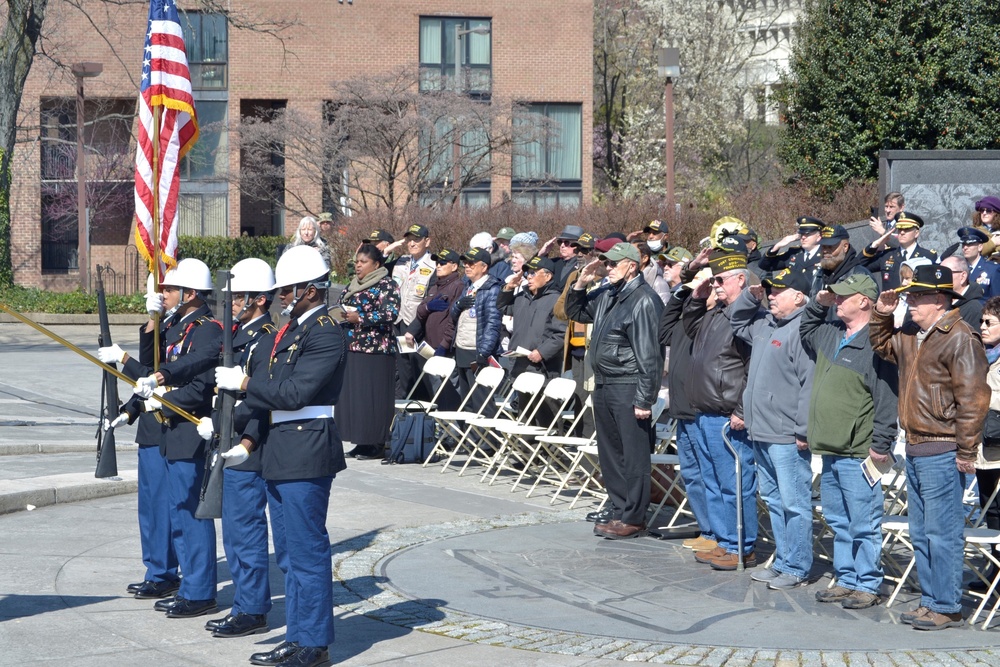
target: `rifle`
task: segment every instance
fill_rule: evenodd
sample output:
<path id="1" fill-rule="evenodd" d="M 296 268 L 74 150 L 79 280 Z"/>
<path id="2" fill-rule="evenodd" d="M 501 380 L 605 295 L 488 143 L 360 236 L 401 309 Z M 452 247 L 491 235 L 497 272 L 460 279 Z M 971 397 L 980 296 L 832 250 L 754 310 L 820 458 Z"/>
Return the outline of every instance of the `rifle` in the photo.
<path id="1" fill-rule="evenodd" d="M 99 448 L 97 454 L 96 478 L 106 478 L 118 476 L 115 433 L 114 428 L 104 429 L 104 420 L 102 420 L 98 429 Z M 120 410 L 120 402 L 117 387 L 117 377 L 104 370 L 102 387 L 103 393 L 102 402 L 104 406 L 103 416 L 108 423 L 117 418 Z M 110 346 L 112 343 L 102 275 L 103 267 L 97 266 L 96 292 L 100 324 L 100 332 L 98 342 L 100 347 Z M 103 429 L 103 439 L 101 433 Z"/>
<path id="2" fill-rule="evenodd" d="M 209 451 L 206 456 L 206 473 L 194 517 L 201 519 L 213 519 L 222 517 L 222 499 L 223 474 L 225 463 L 220 454 L 227 451 L 232 447 L 234 434 L 233 415 L 236 399 L 235 391 L 219 389 L 217 402 L 218 408 L 218 432 L 214 435 Z M 229 271 L 218 271 L 218 282 L 225 286 L 222 312 L 223 338 L 222 365 L 226 367 L 233 367 L 233 329 L 231 275 Z"/>

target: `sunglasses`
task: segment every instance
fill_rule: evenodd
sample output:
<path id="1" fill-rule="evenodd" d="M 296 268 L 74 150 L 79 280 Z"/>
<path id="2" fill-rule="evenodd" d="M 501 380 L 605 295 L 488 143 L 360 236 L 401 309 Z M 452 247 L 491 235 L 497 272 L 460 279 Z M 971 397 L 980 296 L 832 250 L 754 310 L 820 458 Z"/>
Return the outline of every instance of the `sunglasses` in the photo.
<path id="1" fill-rule="evenodd" d="M 710 281 L 715 285 L 720 286 L 724 284 L 724 282 L 734 276 L 731 275 L 727 276 L 713 276 Z"/>
<path id="2" fill-rule="evenodd" d="M 975 210 L 976 212 L 981 213 L 987 212 L 989 213 L 996 214 L 997 212 L 995 209 L 987 207 L 981 208 L 977 207 Z"/>
<path id="3" fill-rule="evenodd" d="M 990 326 L 995 326 L 999 324 L 1000 324 L 1000 320 L 993 320 L 981 319 L 980 322 L 981 325 Z"/>
<path id="4" fill-rule="evenodd" d="M 622 260 L 605 260 L 604 262 L 604 266 L 608 269 L 612 269 L 616 267 Z"/>
<path id="5" fill-rule="evenodd" d="M 559 245 L 564 246 L 573 246 L 575 245 L 575 241 L 570 240 L 566 239 L 560 239 L 559 241 Z"/>

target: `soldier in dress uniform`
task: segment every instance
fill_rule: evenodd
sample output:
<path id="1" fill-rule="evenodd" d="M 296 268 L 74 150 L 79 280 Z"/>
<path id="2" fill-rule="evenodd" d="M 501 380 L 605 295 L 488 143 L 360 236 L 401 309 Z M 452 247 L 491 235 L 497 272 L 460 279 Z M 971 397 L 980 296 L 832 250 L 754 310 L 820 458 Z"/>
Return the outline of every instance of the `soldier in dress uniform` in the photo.
<path id="1" fill-rule="evenodd" d="M 267 615 L 272 605 L 268 578 L 269 562 L 268 531 L 265 511 L 267 500 L 259 448 L 253 447 L 253 435 L 221 454 L 224 460 L 222 517 L 223 543 L 235 590 L 232 609 L 226 617 L 208 621 L 205 626 L 216 638 L 240 637 L 268 631 Z M 234 320 L 233 349 L 235 362 L 249 376 L 266 372 L 269 348 L 261 349 L 260 341 L 277 331 L 269 312 L 274 294 L 274 274 L 268 263 L 256 258 L 247 258 L 231 268 L 232 307 Z M 254 413 L 242 401 L 234 411 L 233 424 L 236 433 L 241 435 L 248 426 Z"/>
<path id="2" fill-rule="evenodd" d="M 808 216 L 802 216 L 796 219 L 797 232 L 781 239 L 765 252 L 758 262 L 759 271 L 774 273 L 786 268 L 803 271 L 811 281 L 818 271 L 821 257 L 820 247 L 821 231 L 826 225 L 822 220 Z M 798 247 L 792 245 L 797 241 Z"/>
<path id="3" fill-rule="evenodd" d="M 919 238 L 924 222 L 921 216 L 905 211 L 899 211 L 894 218 L 895 224 L 884 231 L 882 235 L 862 250 L 863 259 L 860 264 L 880 278 L 882 290 L 894 290 L 900 286 L 899 269 L 903 262 L 916 257 L 926 257 L 933 263 L 937 262 L 938 254 L 935 250 L 925 248 L 918 243 Z M 899 246 L 895 248 L 886 246 L 890 236 L 896 236 Z"/>
<path id="4" fill-rule="evenodd" d="M 988 235 L 983 230 L 973 227 L 962 227 L 957 232 L 961 244 L 962 254 L 970 265 L 969 282 L 977 284 L 981 287 L 984 293 L 980 300 L 984 302 L 991 297 L 1000 295 L 1000 269 L 997 265 L 981 256 L 983 246 L 989 239 Z"/>
<path id="5" fill-rule="evenodd" d="M 160 450 L 164 427 L 151 411 L 146 411 L 146 401 L 134 394 L 122 406 L 120 415 L 106 427 L 113 428 L 126 423 L 131 424 L 139 419 L 135 441 L 138 446 L 137 509 L 142 560 L 145 566 L 144 581 L 128 584 L 127 591 L 137 599 L 155 599 L 173 596 L 180 585 L 177 558 L 172 537 L 169 506 L 161 500 L 167 496 L 167 462 Z M 163 298 L 152 283 L 151 275 L 145 302 L 151 319 L 140 327 L 140 334 L 154 326 L 153 314 L 163 312 Z M 140 376 L 153 366 L 152 344 L 145 347 L 138 361 L 130 358 L 133 378 Z M 119 363 L 128 356 L 117 344 L 97 350 L 99 359 L 106 363 Z M 169 315 L 159 322 L 161 338 L 172 320 Z"/>
<path id="6" fill-rule="evenodd" d="M 188 618 L 202 615 L 216 610 L 216 539 L 214 521 L 194 517 L 205 473 L 206 441 L 199 435 L 197 426 L 162 406 L 156 397 L 162 395 L 173 404 L 199 418 L 210 419 L 214 391 L 213 368 L 217 363 L 222 344 L 221 324 L 214 319 L 203 297 L 213 288 L 210 270 L 198 259 L 184 259 L 161 280 L 163 306 L 176 312 L 169 320 L 160 342 L 162 363 L 157 371 L 123 354 L 124 373 L 138 379 L 135 390 L 157 412 L 163 426 L 160 450 L 166 460 L 166 497 L 178 560 L 183 576 L 176 597 L 158 601 L 153 608 L 166 612 L 167 618 Z M 140 361 L 152 357 L 153 336 L 152 321 L 140 334 Z M 102 348 L 100 356 L 108 356 L 107 348 Z"/>
<path id="7" fill-rule="evenodd" d="M 267 365 L 249 377 L 241 367 L 215 369 L 219 389 L 245 391 L 244 405 L 254 410 L 263 438 L 244 446 L 260 447 L 276 560 L 285 576 L 286 640 L 271 651 L 252 654 L 251 664 L 287 667 L 313 667 L 329 660 L 328 648 L 334 639 L 332 576 L 329 535 L 326 526 L 331 484 L 336 474 L 346 468 L 343 445 L 333 417 L 343 380 L 346 345 L 343 329 L 331 320 L 324 306 L 329 285 L 327 271 L 317 250 L 303 245 L 287 251 L 276 264 L 276 286 L 290 322 L 258 344 L 268 355 Z M 252 423 L 244 435 L 256 431 Z"/>

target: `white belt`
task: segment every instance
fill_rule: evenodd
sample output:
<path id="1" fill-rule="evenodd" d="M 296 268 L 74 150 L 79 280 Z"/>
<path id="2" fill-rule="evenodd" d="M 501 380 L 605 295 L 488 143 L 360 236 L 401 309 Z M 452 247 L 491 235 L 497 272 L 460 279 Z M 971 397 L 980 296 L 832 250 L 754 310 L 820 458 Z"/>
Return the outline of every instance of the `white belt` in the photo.
<path id="1" fill-rule="evenodd" d="M 316 419 L 330 419 L 334 418 L 334 406 L 330 405 L 325 405 L 321 406 L 307 406 L 298 410 L 291 411 L 277 410 L 271 410 L 271 423 L 274 424 L 293 421 Z"/>

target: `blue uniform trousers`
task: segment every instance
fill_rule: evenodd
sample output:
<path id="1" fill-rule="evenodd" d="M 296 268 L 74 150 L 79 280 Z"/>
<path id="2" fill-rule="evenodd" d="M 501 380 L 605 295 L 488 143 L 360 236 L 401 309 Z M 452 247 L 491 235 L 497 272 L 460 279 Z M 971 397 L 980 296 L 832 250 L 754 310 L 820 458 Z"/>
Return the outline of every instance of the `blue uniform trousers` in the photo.
<path id="1" fill-rule="evenodd" d="M 259 472 L 227 469 L 223 470 L 223 493 L 222 516 L 223 544 L 235 591 L 231 614 L 245 613 L 255 615 L 267 614 L 272 605 L 268 578 L 269 556 L 267 520 L 265 513 L 267 501 L 265 483 Z"/>
<path id="2" fill-rule="evenodd" d="M 168 498 L 173 539 L 183 577 L 178 595 L 189 600 L 202 600 L 215 599 L 217 583 L 215 522 L 210 519 L 196 519 L 194 514 L 197 507 L 205 471 L 205 458 L 166 460 L 168 484 Z"/>
<path id="3" fill-rule="evenodd" d="M 167 497 L 167 467 L 166 460 L 160 452 L 159 446 L 140 445 L 138 451 L 138 517 L 142 558 L 146 569 L 144 580 L 157 582 L 178 581 L 177 557 L 172 541 L 169 505 L 162 500 Z"/>
<path id="4" fill-rule="evenodd" d="M 326 523 L 332 476 L 295 480 L 267 480 L 266 485 L 276 560 L 285 577 L 286 641 L 312 647 L 328 647 L 334 640 L 331 548 Z"/>

